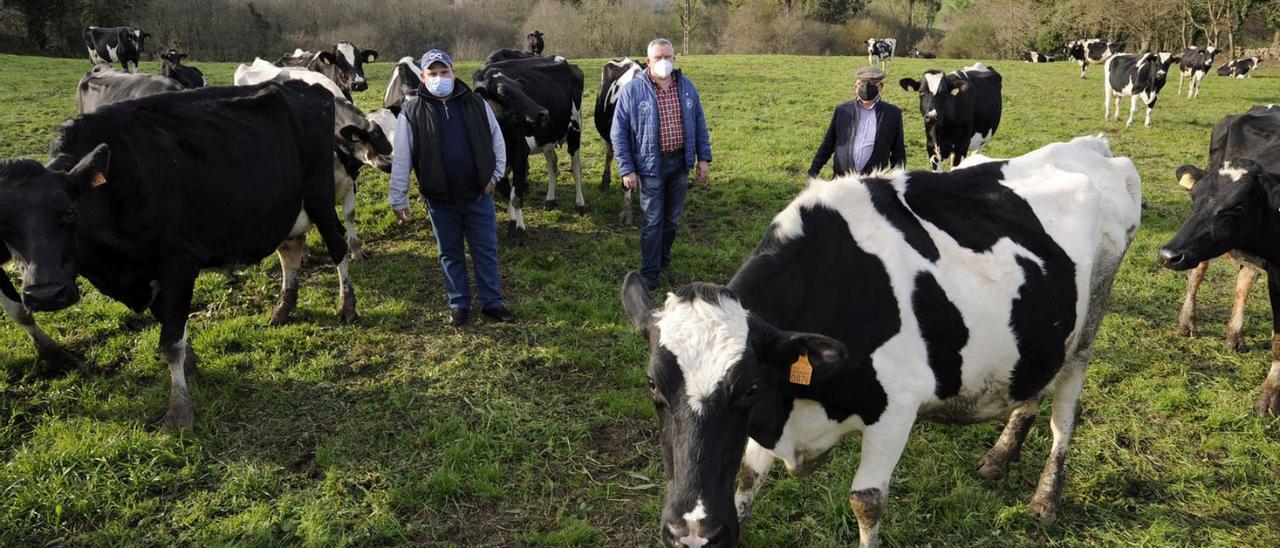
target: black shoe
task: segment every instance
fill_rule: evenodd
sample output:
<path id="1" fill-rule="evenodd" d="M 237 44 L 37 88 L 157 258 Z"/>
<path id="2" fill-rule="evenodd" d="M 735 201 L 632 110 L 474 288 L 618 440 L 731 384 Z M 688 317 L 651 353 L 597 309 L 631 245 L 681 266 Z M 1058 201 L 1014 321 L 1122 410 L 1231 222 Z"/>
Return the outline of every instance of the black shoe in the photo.
<path id="1" fill-rule="evenodd" d="M 450 311 L 451 324 L 456 327 L 464 325 L 469 320 L 469 309 L 461 308 L 451 308 Z"/>
<path id="2" fill-rule="evenodd" d="M 516 323 L 518 318 L 508 309 L 504 306 L 497 306 L 499 307 L 490 308 L 482 310 L 482 313 L 493 320 L 502 323 Z"/>

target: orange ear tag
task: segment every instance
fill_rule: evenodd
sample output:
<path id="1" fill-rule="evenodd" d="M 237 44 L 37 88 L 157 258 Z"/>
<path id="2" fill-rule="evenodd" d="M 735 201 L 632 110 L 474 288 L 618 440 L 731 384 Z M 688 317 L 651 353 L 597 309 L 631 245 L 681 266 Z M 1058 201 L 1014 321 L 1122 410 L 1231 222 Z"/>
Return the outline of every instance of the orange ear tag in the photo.
<path id="1" fill-rule="evenodd" d="M 801 354 L 796 361 L 791 366 L 789 379 L 791 383 L 801 385 L 809 385 L 812 377 L 812 367 L 806 354 Z"/>
<path id="2" fill-rule="evenodd" d="M 106 184 L 107 180 L 104 175 L 100 172 L 95 172 L 92 180 L 91 185 L 94 188 L 96 188 Z"/>

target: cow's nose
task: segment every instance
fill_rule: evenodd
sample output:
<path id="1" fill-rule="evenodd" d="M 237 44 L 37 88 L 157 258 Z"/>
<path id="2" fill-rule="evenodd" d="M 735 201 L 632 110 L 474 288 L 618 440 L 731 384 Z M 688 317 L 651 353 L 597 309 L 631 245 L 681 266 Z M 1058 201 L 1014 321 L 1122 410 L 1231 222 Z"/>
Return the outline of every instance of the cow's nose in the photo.
<path id="1" fill-rule="evenodd" d="M 926 112 L 924 116 L 925 120 L 937 120 L 938 115 L 936 110 L 931 110 Z"/>
<path id="2" fill-rule="evenodd" d="M 1184 253 L 1177 252 L 1168 248 L 1161 248 L 1158 253 L 1158 259 L 1161 265 L 1170 268 L 1174 268 L 1180 265 L 1183 261 L 1185 257 Z"/>
<path id="3" fill-rule="evenodd" d="M 732 545 L 733 541 L 723 527 L 714 525 L 699 527 L 695 531 L 683 523 L 672 523 L 663 527 L 662 536 L 665 545 L 676 548 L 703 548 Z"/>
<path id="4" fill-rule="evenodd" d="M 52 311 L 68 307 L 78 301 L 79 297 L 78 287 L 74 284 L 47 283 L 24 287 L 22 299 L 24 304 L 30 309 L 36 311 Z"/>
<path id="5" fill-rule="evenodd" d="M 368 89 L 367 81 L 360 79 L 357 80 L 352 83 L 352 89 L 355 91 L 364 91 Z"/>

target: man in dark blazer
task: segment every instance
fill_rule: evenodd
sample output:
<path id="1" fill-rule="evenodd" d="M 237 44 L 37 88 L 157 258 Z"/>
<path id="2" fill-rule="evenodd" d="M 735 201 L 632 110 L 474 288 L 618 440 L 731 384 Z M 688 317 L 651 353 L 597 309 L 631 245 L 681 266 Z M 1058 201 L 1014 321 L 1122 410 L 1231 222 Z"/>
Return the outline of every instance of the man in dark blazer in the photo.
<path id="1" fill-rule="evenodd" d="M 906 161 L 903 132 L 902 111 L 897 107 L 883 100 L 880 95 L 884 86 L 885 71 L 875 67 L 864 67 L 855 73 L 855 91 L 857 98 L 837 106 L 823 141 L 813 159 L 808 173 L 809 177 L 818 177 L 821 170 L 834 153 L 834 173 L 836 177 L 854 174 L 865 175 L 875 171 L 905 167 Z"/>

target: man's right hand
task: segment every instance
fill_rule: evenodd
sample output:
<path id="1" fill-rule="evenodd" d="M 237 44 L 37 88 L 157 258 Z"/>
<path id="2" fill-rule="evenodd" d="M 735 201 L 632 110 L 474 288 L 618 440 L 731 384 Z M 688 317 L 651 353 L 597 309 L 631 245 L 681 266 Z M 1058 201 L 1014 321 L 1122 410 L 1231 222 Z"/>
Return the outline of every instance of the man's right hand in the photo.
<path id="1" fill-rule="evenodd" d="M 405 209 L 395 210 L 394 213 L 397 219 L 401 222 L 406 222 L 410 221 L 411 217 L 411 212 L 410 208 L 403 208 Z"/>
<path id="2" fill-rule="evenodd" d="M 622 177 L 622 183 L 624 188 L 628 190 L 633 190 L 638 187 L 639 181 L 639 177 L 637 173 L 633 172 L 627 174 Z"/>

